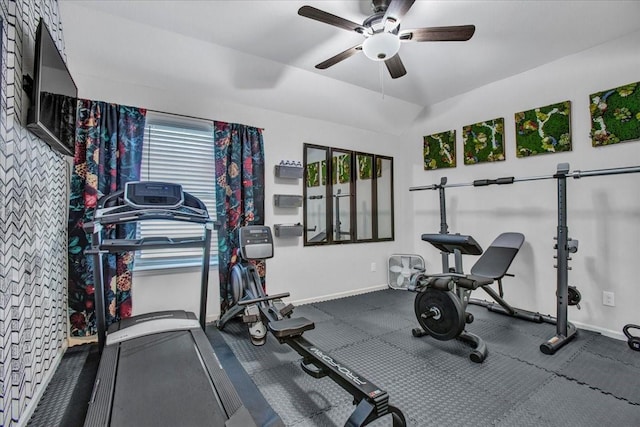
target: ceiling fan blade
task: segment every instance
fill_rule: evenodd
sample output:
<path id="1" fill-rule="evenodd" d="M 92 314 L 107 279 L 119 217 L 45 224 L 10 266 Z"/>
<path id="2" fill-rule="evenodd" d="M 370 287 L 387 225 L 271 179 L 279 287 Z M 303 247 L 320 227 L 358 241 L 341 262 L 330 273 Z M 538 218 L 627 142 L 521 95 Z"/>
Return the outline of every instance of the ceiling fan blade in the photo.
<path id="1" fill-rule="evenodd" d="M 362 50 L 362 46 L 363 45 L 359 44 L 336 55 L 314 66 L 319 69 L 325 69 L 330 67 L 352 56 L 358 52 Z"/>
<path id="2" fill-rule="evenodd" d="M 385 29 L 387 32 L 391 31 L 397 27 L 402 19 L 415 2 L 415 0 L 391 0 L 391 1 L 384 14 L 382 21 L 384 23 Z"/>
<path id="3" fill-rule="evenodd" d="M 392 78 L 395 79 L 404 76 L 407 72 L 398 54 L 389 59 L 384 62 Z"/>
<path id="4" fill-rule="evenodd" d="M 472 37 L 475 31 L 475 25 L 464 25 L 462 26 L 431 27 L 427 28 L 411 29 L 400 31 L 398 35 L 401 41 L 413 41 L 417 42 L 434 41 L 467 41 Z"/>
<path id="5" fill-rule="evenodd" d="M 355 31 L 362 34 L 365 30 L 363 26 L 359 24 L 310 6 L 304 5 L 298 11 L 298 15 L 305 17 L 350 31 Z"/>

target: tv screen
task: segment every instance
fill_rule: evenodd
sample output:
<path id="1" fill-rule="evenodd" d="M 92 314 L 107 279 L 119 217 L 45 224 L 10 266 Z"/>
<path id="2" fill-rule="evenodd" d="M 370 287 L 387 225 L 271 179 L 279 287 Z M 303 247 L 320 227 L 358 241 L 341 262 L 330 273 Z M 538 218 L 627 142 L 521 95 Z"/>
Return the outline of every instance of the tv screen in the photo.
<path id="1" fill-rule="evenodd" d="M 77 88 L 62 57 L 54 41 L 43 20 L 41 19 L 36 33 L 34 67 L 33 91 L 27 121 L 27 128 L 42 139 L 54 149 L 66 155 L 74 156 L 75 128 L 77 101 Z"/>

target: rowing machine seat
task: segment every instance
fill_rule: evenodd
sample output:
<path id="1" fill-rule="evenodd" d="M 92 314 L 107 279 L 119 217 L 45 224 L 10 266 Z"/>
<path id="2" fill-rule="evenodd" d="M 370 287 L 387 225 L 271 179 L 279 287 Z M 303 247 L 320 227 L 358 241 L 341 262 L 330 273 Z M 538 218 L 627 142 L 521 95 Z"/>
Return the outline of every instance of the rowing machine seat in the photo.
<path id="1" fill-rule="evenodd" d="M 288 318 L 269 322 L 268 327 L 275 337 L 279 339 L 282 339 L 300 335 L 304 332 L 315 328 L 314 322 L 303 317 L 299 317 L 295 318 Z"/>

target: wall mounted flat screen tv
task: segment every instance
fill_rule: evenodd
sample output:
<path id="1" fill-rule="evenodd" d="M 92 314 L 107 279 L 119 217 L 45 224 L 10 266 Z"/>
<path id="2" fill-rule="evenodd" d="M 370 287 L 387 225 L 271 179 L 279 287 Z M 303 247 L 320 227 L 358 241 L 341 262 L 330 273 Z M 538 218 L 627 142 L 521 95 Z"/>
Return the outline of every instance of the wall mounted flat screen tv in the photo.
<path id="1" fill-rule="evenodd" d="M 61 54 L 43 20 L 41 18 L 36 34 L 34 64 L 33 90 L 31 98 L 31 105 L 28 111 L 27 128 L 42 139 L 55 150 L 70 156 L 74 155 L 76 115 L 77 103 L 77 88 L 70 74 Z"/>

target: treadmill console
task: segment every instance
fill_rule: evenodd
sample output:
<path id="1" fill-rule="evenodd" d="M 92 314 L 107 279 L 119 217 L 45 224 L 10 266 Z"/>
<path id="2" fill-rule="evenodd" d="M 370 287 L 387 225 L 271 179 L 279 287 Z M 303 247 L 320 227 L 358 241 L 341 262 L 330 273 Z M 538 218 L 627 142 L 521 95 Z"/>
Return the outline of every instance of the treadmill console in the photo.
<path id="1" fill-rule="evenodd" d="M 152 182 L 129 182 L 125 184 L 124 199 L 127 204 L 135 208 L 147 208 L 174 209 L 181 206 L 184 202 L 184 198 L 181 185 L 173 183 L 157 182 Z"/>
<path id="2" fill-rule="evenodd" d="M 270 226 L 255 225 L 253 226 L 246 226 L 239 229 L 239 235 L 240 255 L 247 260 L 260 260 L 274 257 L 273 256 L 273 240 Z"/>

